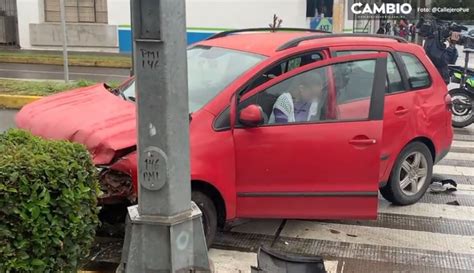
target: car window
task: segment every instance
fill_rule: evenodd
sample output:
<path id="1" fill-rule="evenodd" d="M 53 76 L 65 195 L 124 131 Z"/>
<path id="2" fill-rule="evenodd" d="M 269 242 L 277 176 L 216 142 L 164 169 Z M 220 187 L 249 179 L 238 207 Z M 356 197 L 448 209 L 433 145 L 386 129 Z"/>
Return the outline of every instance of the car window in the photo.
<path id="1" fill-rule="evenodd" d="M 265 125 L 272 125 L 289 123 L 316 122 L 328 120 L 363 120 L 368 118 L 375 71 L 375 60 L 360 60 L 336 64 L 307 71 L 280 82 L 240 103 L 238 107 L 239 111 L 251 104 L 256 104 L 262 108 L 265 116 Z M 331 90 L 330 79 L 334 79 L 336 87 Z M 330 109 L 337 109 L 335 114 L 332 114 Z"/>
<path id="2" fill-rule="evenodd" d="M 398 67 L 392 55 L 390 53 L 387 59 L 387 71 L 386 92 L 389 93 L 393 93 L 398 92 L 406 90 L 405 89 L 401 75 Z"/>
<path id="3" fill-rule="evenodd" d="M 402 78 L 400 72 L 394 59 L 392 54 L 388 54 L 387 63 L 387 70 L 386 89 L 386 93 L 393 93 L 403 91 L 405 90 Z M 335 52 L 335 56 L 341 56 L 359 54 L 375 53 L 379 51 L 371 50 L 349 50 L 347 51 L 339 51 Z"/>
<path id="4" fill-rule="evenodd" d="M 297 56 L 284 61 L 279 63 L 268 69 L 261 75 L 250 84 L 247 87 L 245 92 L 251 90 L 272 79 L 282 75 L 296 68 L 310 64 L 320 60 L 322 60 L 322 55 L 318 52 L 313 52 Z"/>
<path id="5" fill-rule="evenodd" d="M 337 102 L 340 104 L 356 99 L 367 98 L 371 96 L 372 86 L 374 78 L 375 65 L 375 61 L 371 60 L 363 60 L 365 61 L 352 62 L 345 65 L 339 65 L 334 68 L 334 76 L 337 89 Z"/>
<path id="6" fill-rule="evenodd" d="M 427 87 L 431 84 L 431 82 L 429 74 L 423 65 L 416 56 L 408 53 L 400 53 L 402 59 L 406 67 L 407 73 L 408 75 L 408 79 L 411 89 L 417 89 Z"/>

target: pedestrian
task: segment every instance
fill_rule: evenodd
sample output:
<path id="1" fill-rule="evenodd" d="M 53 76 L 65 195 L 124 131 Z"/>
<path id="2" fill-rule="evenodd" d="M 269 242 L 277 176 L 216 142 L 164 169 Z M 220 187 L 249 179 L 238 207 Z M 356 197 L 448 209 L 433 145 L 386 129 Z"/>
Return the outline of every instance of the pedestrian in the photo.
<path id="1" fill-rule="evenodd" d="M 385 34 L 385 28 L 383 23 L 382 23 L 376 33 L 379 34 Z"/>
<path id="2" fill-rule="evenodd" d="M 398 36 L 399 36 L 399 28 L 398 24 L 394 23 L 393 28 L 393 35 Z"/>
<path id="3" fill-rule="evenodd" d="M 409 33 L 408 28 L 408 24 L 407 20 L 403 18 L 399 22 L 399 36 L 403 38 L 407 39 Z"/>
<path id="4" fill-rule="evenodd" d="M 391 35 L 391 26 L 390 22 L 387 22 L 385 25 L 385 32 L 387 35 Z"/>
<path id="5" fill-rule="evenodd" d="M 411 41 L 413 43 L 415 42 L 416 32 L 416 26 L 414 23 L 410 25 L 410 29 Z"/>

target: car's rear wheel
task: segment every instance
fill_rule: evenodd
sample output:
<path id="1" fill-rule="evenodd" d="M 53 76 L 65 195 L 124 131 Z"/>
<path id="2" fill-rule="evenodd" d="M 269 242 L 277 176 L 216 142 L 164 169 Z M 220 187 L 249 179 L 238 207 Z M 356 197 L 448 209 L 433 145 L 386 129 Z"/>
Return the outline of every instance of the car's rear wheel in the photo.
<path id="1" fill-rule="evenodd" d="M 199 191 L 192 191 L 192 202 L 193 200 L 202 212 L 202 220 L 203 224 L 204 232 L 206 239 L 207 247 L 209 248 L 211 246 L 216 234 L 217 228 L 217 211 L 215 206 L 212 200 L 205 194 Z"/>
<path id="2" fill-rule="evenodd" d="M 387 185 L 380 189 L 382 196 L 389 201 L 398 205 L 407 205 L 415 203 L 424 195 L 431 181 L 433 166 L 433 159 L 430 151 L 426 145 L 420 142 L 414 142 L 407 145 L 398 156 L 390 175 Z"/>

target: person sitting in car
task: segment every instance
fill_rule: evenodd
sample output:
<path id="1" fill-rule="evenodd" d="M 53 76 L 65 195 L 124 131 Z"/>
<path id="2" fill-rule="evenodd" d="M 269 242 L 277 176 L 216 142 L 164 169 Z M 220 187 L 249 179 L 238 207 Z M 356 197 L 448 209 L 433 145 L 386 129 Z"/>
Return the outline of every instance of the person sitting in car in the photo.
<path id="1" fill-rule="evenodd" d="M 303 122 L 320 119 L 320 110 L 322 105 L 323 89 L 323 81 L 320 75 L 316 73 L 307 73 L 295 77 L 290 86 L 290 90 L 280 95 L 277 99 L 273 106 L 271 114 L 269 119 L 269 123 L 278 123 Z"/>

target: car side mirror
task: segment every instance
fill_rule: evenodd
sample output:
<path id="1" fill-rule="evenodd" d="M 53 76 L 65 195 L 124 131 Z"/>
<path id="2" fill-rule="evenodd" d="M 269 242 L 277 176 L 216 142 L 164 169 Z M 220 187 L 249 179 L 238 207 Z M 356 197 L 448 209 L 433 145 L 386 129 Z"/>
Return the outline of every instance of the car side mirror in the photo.
<path id="1" fill-rule="evenodd" d="M 246 107 L 239 112 L 239 122 L 243 125 L 250 127 L 254 127 L 263 124 L 265 119 L 264 120 L 264 115 L 263 111 L 261 107 L 255 104 L 251 104 Z"/>

